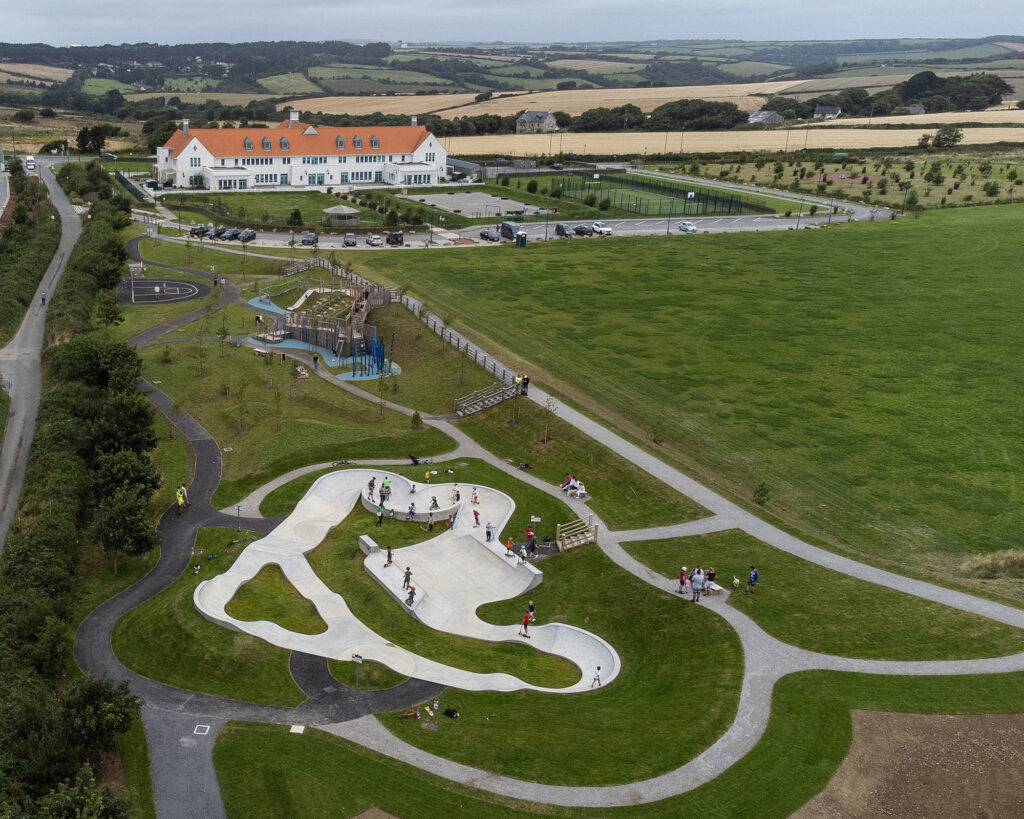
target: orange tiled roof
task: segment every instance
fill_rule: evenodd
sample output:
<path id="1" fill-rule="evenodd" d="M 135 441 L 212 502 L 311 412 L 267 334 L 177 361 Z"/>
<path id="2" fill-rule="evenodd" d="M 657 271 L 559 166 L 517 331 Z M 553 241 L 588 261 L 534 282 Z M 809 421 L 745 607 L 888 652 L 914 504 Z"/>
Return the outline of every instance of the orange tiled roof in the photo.
<path id="1" fill-rule="evenodd" d="M 410 154 L 430 135 L 424 126 L 374 126 L 345 128 L 321 126 L 311 126 L 316 133 L 304 133 L 312 128 L 306 123 L 284 121 L 274 128 L 246 128 L 224 129 L 190 128 L 187 136 L 179 128 L 163 146 L 170 148 L 170 156 L 177 156 L 193 139 L 197 139 L 215 157 L 343 155 L 376 154 Z M 336 140 L 339 136 L 345 139 L 345 150 L 338 151 Z M 362 151 L 354 148 L 354 140 L 357 136 L 362 138 Z M 246 151 L 244 142 L 247 137 L 252 140 L 252 151 Z M 372 149 L 371 136 L 379 138 L 379 148 Z M 281 137 L 287 138 L 289 147 L 286 151 L 281 146 Z M 270 139 L 269 151 L 263 148 L 263 138 Z"/>

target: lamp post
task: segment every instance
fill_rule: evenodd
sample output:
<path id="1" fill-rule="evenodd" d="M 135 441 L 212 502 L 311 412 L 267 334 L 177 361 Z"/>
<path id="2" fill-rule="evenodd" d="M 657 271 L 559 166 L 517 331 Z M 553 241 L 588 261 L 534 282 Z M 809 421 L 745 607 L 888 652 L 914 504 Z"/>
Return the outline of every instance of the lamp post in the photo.
<path id="1" fill-rule="evenodd" d="M 902 185 L 905 191 L 904 199 L 901 210 L 901 215 L 905 215 L 906 209 L 906 203 L 909 192 L 911 185 L 909 182 L 903 182 Z"/>
<path id="2" fill-rule="evenodd" d="M 828 224 L 830 227 L 832 217 L 834 210 L 834 195 L 830 199 L 830 203 L 828 220 Z"/>
<path id="3" fill-rule="evenodd" d="M 236 531 L 240 531 L 240 513 L 242 508 L 241 505 L 236 505 Z"/>
<path id="4" fill-rule="evenodd" d="M 672 213 L 674 204 L 674 198 L 670 200 L 670 204 L 668 216 L 666 222 L 666 235 L 671 235 L 670 226 L 672 217 Z"/>
<path id="5" fill-rule="evenodd" d="M 435 205 L 431 203 L 430 210 L 430 217 L 429 234 L 428 243 L 432 243 L 433 224 L 434 220 Z"/>
<path id="6" fill-rule="evenodd" d="M 797 221 L 796 225 L 796 229 L 799 229 L 800 225 L 800 222 L 802 214 L 802 210 L 804 201 L 804 197 L 801 197 L 800 201 Z"/>

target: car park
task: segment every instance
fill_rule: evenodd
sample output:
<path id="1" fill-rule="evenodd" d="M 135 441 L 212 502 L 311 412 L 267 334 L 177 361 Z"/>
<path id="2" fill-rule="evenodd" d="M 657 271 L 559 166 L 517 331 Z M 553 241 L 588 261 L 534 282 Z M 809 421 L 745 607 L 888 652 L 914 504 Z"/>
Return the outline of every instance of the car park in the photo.
<path id="1" fill-rule="evenodd" d="M 257 234 L 255 230 L 251 229 L 246 229 L 241 231 L 237 238 L 241 242 L 246 243 L 251 241 L 255 239 Z"/>
<path id="2" fill-rule="evenodd" d="M 576 225 L 573 229 L 575 234 L 579 236 L 591 236 L 594 232 L 593 228 L 590 225 L 582 224 L 580 225 Z"/>
<path id="3" fill-rule="evenodd" d="M 190 228 L 189 235 L 191 237 L 205 237 L 207 234 L 209 229 L 205 226 L 194 226 Z"/>
<path id="4" fill-rule="evenodd" d="M 346 233 L 343 240 L 343 245 L 346 247 L 353 247 L 357 246 L 357 239 L 355 233 Z"/>
<path id="5" fill-rule="evenodd" d="M 564 223 L 559 223 L 555 225 L 555 232 L 556 236 L 563 237 L 570 240 L 574 234 L 574 230 L 572 226 Z"/>
<path id="6" fill-rule="evenodd" d="M 376 234 L 371 234 L 366 237 L 365 241 L 366 245 L 373 247 L 379 247 L 383 245 L 383 240 L 381 236 Z"/>
<path id="7" fill-rule="evenodd" d="M 231 228 L 223 232 L 220 238 L 225 241 L 229 241 L 237 239 L 241 232 L 241 230 L 236 228 Z"/>
<path id="8" fill-rule="evenodd" d="M 480 231 L 480 238 L 490 242 L 496 242 L 500 241 L 501 237 L 497 230 L 493 229 L 485 229 Z"/>
<path id="9" fill-rule="evenodd" d="M 594 233 L 604 236 L 608 236 L 612 235 L 612 228 L 608 226 L 603 222 L 598 221 L 593 223 L 592 228 Z"/>
<path id="10" fill-rule="evenodd" d="M 679 230 L 685 233 L 697 233 L 697 227 L 695 223 L 691 221 L 681 221 L 678 225 Z"/>
<path id="11" fill-rule="evenodd" d="M 396 231 L 388 234 L 386 241 L 389 246 L 404 246 L 404 234 L 400 231 Z"/>
<path id="12" fill-rule="evenodd" d="M 318 244 L 318 236 L 314 233 L 307 233 L 302 237 L 301 241 L 301 245 L 306 246 L 314 246 Z"/>

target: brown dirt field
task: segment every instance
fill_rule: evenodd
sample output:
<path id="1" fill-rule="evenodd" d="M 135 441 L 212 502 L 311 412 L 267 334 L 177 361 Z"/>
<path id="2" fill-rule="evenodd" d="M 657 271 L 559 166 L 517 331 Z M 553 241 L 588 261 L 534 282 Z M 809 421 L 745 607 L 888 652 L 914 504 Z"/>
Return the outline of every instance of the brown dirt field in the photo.
<path id="1" fill-rule="evenodd" d="M 547 63 L 549 66 L 574 70 L 599 71 L 603 69 L 628 68 L 631 66 L 638 68 L 642 67 L 641 64 L 618 61 L 598 60 L 576 59 L 560 59 L 562 60 L 551 61 Z"/>
<path id="2" fill-rule="evenodd" d="M 1024 43 L 1018 42 L 996 42 L 995 45 L 1001 46 L 1008 49 L 1013 51 L 1024 52 Z"/>
<path id="3" fill-rule="evenodd" d="M 34 64 L 14 63 L 6 63 L 0 63 L 0 70 L 4 70 L 36 78 L 62 82 L 68 79 L 73 73 L 72 69 L 67 69 Z"/>
<path id="4" fill-rule="evenodd" d="M 402 95 L 390 96 L 337 96 L 304 98 L 279 105 L 278 111 L 289 105 L 296 109 L 335 114 L 347 113 L 356 114 L 366 114 L 378 112 L 388 114 L 407 114 L 426 113 L 451 108 L 473 102 L 476 93 L 455 94 Z M 526 106 L 521 105 L 514 110 L 518 110 Z"/>
<path id="5" fill-rule="evenodd" d="M 849 753 L 825 789 L 792 815 L 792 819 L 856 819 L 885 816 L 913 819 L 943 816 L 983 817 L 1007 817 L 1024 815 L 1024 715 L 924 715 L 853 711 L 853 739 Z"/>
<path id="6" fill-rule="evenodd" d="M 822 148 L 839 150 L 875 147 L 899 148 L 916 145 L 922 134 L 934 134 L 935 128 L 905 129 L 859 129 L 830 127 L 826 128 L 796 128 L 789 130 L 705 132 L 668 132 L 580 133 L 459 137 L 443 138 L 442 142 L 449 153 L 459 156 L 495 154 L 513 156 L 540 156 L 558 153 L 617 155 L 623 157 L 681 151 L 689 153 L 749 150 L 777 151 Z M 1011 127 L 965 128 L 963 145 L 977 145 L 998 142 L 1024 142 L 1024 129 Z"/>

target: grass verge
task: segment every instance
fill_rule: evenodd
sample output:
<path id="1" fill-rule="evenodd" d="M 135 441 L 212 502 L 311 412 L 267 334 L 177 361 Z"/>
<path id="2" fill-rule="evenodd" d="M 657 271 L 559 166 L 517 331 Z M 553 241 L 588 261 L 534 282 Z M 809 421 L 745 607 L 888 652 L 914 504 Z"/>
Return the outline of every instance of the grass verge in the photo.
<path id="1" fill-rule="evenodd" d="M 363 661 L 358 667 L 358 687 L 356 683 L 356 664 L 352 662 L 342 662 L 335 660 L 328 660 L 328 667 L 332 676 L 342 684 L 361 690 L 380 690 L 394 687 L 410 679 L 396 672 L 384 665 L 371 661 Z"/>
<path id="2" fill-rule="evenodd" d="M 253 578 L 240 586 L 225 608 L 227 614 L 239 620 L 248 621 L 266 620 L 275 623 L 288 630 L 304 634 L 320 634 L 327 630 L 327 626 L 318 613 L 313 603 L 299 593 L 290 583 L 280 567 L 275 564 L 267 564 Z"/>
<path id="3" fill-rule="evenodd" d="M 199 559 L 203 569 L 197 574 L 188 568 L 170 587 L 129 612 L 117 622 L 112 637 L 113 650 L 124 664 L 135 671 L 158 681 L 183 688 L 246 701 L 276 705 L 297 706 L 306 698 L 289 673 L 289 652 L 250 635 L 239 633 L 210 622 L 197 612 L 193 603 L 193 592 L 199 582 L 227 569 L 247 543 L 259 537 L 254 533 L 218 528 L 202 528 L 197 533 L 196 546 L 205 550 L 203 558 L 216 553 L 216 560 Z"/>
<path id="4" fill-rule="evenodd" d="M 140 718 L 134 721 L 130 729 L 118 737 L 118 746 L 122 763 L 124 782 L 124 794 L 131 804 L 131 816 L 141 819 L 156 819 L 156 812 L 151 774 L 151 766 L 144 729 Z"/>
<path id="5" fill-rule="evenodd" d="M 963 612 L 892 589 L 872 584 L 803 560 L 764 543 L 742 531 L 734 530 L 684 538 L 623 544 L 631 555 L 667 577 L 677 578 L 680 566 L 715 566 L 720 584 L 730 586 L 734 575 L 745 583 L 751 563 L 758 567 L 761 577 L 756 595 L 731 594 L 729 604 L 751 617 L 766 631 L 781 640 L 813 651 L 859 658 L 906 660 L 940 660 L 1001 656 L 1024 650 L 1024 631 L 980 616 Z"/>

